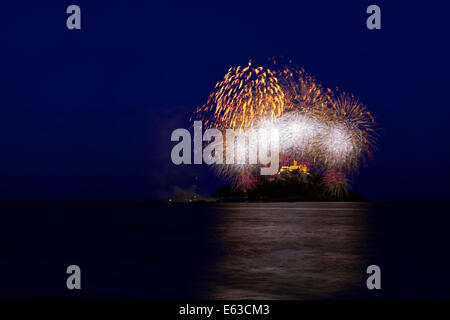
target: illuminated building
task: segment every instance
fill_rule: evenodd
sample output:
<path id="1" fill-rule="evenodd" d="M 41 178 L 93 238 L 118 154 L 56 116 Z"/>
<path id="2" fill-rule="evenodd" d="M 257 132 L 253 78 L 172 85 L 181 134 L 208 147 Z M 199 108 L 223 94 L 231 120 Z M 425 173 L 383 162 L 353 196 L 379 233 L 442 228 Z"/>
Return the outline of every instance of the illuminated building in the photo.
<path id="1" fill-rule="evenodd" d="M 302 164 L 298 164 L 297 161 L 294 160 L 293 165 L 289 166 L 282 166 L 279 171 L 278 174 L 291 173 L 305 174 L 309 174 L 307 166 Z"/>

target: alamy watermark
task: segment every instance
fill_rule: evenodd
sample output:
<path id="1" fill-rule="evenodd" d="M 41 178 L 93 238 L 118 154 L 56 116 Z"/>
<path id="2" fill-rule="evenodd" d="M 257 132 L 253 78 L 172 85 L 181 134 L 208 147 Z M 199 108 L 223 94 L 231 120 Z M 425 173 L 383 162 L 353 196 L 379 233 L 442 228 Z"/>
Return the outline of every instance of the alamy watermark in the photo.
<path id="1" fill-rule="evenodd" d="M 171 135 L 171 141 L 175 141 L 180 142 L 172 148 L 171 155 L 172 162 L 177 165 L 184 164 L 200 164 L 204 163 L 209 164 L 246 165 L 261 165 L 260 172 L 261 175 L 272 175 L 277 173 L 279 168 L 279 132 L 275 127 L 251 129 L 245 131 L 241 130 L 226 129 L 222 131 L 218 129 L 208 129 L 203 132 L 202 121 L 194 121 L 193 132 L 194 130 L 193 144 L 192 148 L 192 137 L 189 130 L 182 128 L 174 130 Z M 193 162 L 192 159 L 192 150 L 193 148 Z"/>

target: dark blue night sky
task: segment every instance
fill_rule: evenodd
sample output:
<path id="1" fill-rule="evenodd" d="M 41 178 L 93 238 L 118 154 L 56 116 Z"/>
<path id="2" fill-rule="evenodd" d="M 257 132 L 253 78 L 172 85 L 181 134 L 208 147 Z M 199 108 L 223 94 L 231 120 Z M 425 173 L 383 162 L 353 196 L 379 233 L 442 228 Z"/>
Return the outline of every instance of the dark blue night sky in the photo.
<path id="1" fill-rule="evenodd" d="M 0 80 L 0 200 L 151 200 L 170 195 L 175 187 L 188 188 L 196 180 L 201 193 L 212 192 L 221 183 L 206 166 L 179 167 L 170 163 L 170 134 L 173 129 L 188 126 L 190 111 L 204 102 L 216 82 L 221 79 L 230 66 L 247 64 L 248 60 L 263 61 L 269 57 L 289 57 L 328 87 L 352 92 L 364 102 L 384 129 L 374 159 L 353 178 L 352 188 L 370 200 L 448 199 L 450 175 L 449 128 L 449 5 L 420 1 L 304 1 L 290 2 L 176 1 L 158 5 L 150 1 L 38 1 L 2 3 L 0 22 L 1 57 Z M 69 31 L 66 27 L 66 7 L 71 4 L 80 5 L 82 14 L 82 31 Z M 366 27 L 366 7 L 371 4 L 379 4 L 382 14 L 382 29 L 370 31 Z"/>

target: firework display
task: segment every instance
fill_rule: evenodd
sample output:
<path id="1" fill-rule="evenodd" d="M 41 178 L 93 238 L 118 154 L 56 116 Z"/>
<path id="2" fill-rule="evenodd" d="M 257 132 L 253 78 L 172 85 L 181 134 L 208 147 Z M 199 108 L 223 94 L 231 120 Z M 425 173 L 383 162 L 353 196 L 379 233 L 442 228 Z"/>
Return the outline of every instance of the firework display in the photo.
<path id="1" fill-rule="evenodd" d="M 212 126 L 216 128 L 245 129 L 253 126 L 256 119 L 275 119 L 283 114 L 285 98 L 283 90 L 274 71 L 261 67 L 254 68 L 250 62 L 247 67 L 243 68 L 239 66 L 235 68 L 230 68 L 225 76 L 223 81 L 218 82 L 215 87 L 215 91 L 210 95 L 206 104 L 198 110 L 202 117 L 206 126 Z"/>
<path id="2" fill-rule="evenodd" d="M 349 176 L 357 171 L 360 165 L 370 158 L 376 139 L 376 127 L 374 119 L 365 106 L 351 94 L 325 88 L 301 68 L 289 64 L 280 66 L 273 60 L 269 67 L 254 67 L 251 62 L 245 67 L 230 68 L 222 81 L 218 82 L 204 105 L 195 110 L 193 118 L 202 120 L 206 128 L 236 129 L 249 135 L 249 142 L 246 147 L 236 153 L 246 153 L 257 140 L 252 134 L 260 129 L 277 128 L 280 138 L 280 157 L 281 165 L 286 165 L 295 160 L 305 164 L 309 170 L 321 175 L 325 191 L 336 196 L 342 196 L 347 189 Z M 255 184 L 258 179 L 258 165 L 250 164 L 215 164 L 215 172 L 232 182 L 234 186 L 248 188 Z"/>

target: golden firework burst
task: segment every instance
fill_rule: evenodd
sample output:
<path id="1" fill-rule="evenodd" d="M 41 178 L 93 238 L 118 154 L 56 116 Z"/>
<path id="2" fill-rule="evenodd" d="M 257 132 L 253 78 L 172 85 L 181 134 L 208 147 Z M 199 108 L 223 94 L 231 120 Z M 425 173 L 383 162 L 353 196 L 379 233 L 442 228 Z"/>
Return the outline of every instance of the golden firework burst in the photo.
<path id="1" fill-rule="evenodd" d="M 272 120 L 281 115 L 284 111 L 285 101 L 284 93 L 275 72 L 265 67 L 253 67 L 251 62 L 244 68 L 239 66 L 230 68 L 222 81 L 217 82 L 214 90 L 209 97 L 206 103 L 201 107 L 197 109 L 196 114 L 201 116 L 199 117 L 204 120 L 205 127 L 209 127 L 239 129 L 245 129 L 253 126 L 256 120 Z"/>

